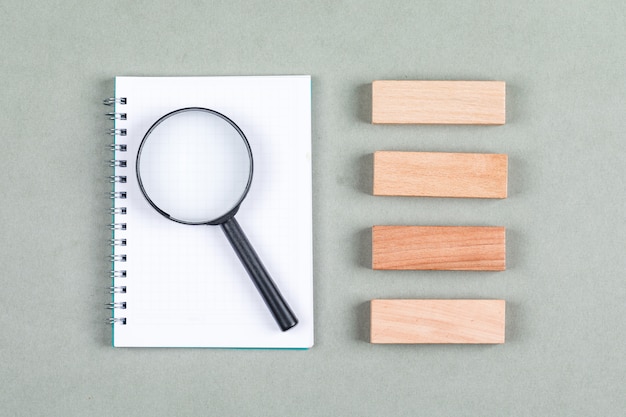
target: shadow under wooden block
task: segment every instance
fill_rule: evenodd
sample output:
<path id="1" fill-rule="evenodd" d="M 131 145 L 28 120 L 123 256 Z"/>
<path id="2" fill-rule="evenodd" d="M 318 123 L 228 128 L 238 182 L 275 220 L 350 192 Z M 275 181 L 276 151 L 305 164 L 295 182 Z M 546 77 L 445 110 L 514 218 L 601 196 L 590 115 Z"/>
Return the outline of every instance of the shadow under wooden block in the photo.
<path id="1" fill-rule="evenodd" d="M 372 268 L 376 270 L 462 270 L 501 271 L 506 269 L 505 227 L 472 226 L 375 226 L 372 229 Z"/>
<path id="2" fill-rule="evenodd" d="M 508 155 L 499 154 L 420 152 L 376 151 L 374 155 L 373 194 L 380 196 L 413 196 L 436 197 L 489 198 L 507 198 Z"/>
<path id="3" fill-rule="evenodd" d="M 448 344 L 452 343 L 471 344 L 500 344 L 505 342 L 505 300 L 389 300 L 379 299 L 370 301 L 370 342 L 376 344 Z"/>
<path id="4" fill-rule="evenodd" d="M 381 80 L 372 82 L 372 123 L 377 124 L 472 124 L 501 125 L 505 123 L 506 115 L 506 84 L 502 81 L 408 81 Z"/>

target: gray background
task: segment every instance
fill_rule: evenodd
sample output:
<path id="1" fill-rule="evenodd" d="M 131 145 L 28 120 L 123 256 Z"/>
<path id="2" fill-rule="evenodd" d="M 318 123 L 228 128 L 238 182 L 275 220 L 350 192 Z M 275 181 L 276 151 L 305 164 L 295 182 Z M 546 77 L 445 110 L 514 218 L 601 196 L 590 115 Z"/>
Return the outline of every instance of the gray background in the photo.
<path id="1" fill-rule="evenodd" d="M 626 6 L 623 1 L 378 1 L 204 1 L 1 1 L 0 8 L 0 98 L 2 223 L 0 315 L 0 415 L 269 415 L 624 416 L 626 367 L 625 203 L 626 145 Z M 110 327 L 105 324 L 108 280 L 108 135 L 101 99 L 112 94 L 114 75 L 233 75 L 306 74 L 313 75 L 313 131 L 316 346 L 310 351 L 246 351 L 193 349 L 115 349 L 110 346 Z M 367 343 L 368 299 L 385 297 L 426 298 L 503 298 L 507 300 L 507 343 L 494 346 L 375 346 Z M 510 155 L 509 199 L 495 201 L 372 197 L 371 192 L 372 156 L 374 150 L 494 152 Z M 508 271 L 498 273 L 371 271 L 370 227 L 375 224 L 458 225 L 506 225 Z M 503 126 L 371 126 L 370 82 L 376 79 L 506 80 L 507 84 L 507 124 Z"/>

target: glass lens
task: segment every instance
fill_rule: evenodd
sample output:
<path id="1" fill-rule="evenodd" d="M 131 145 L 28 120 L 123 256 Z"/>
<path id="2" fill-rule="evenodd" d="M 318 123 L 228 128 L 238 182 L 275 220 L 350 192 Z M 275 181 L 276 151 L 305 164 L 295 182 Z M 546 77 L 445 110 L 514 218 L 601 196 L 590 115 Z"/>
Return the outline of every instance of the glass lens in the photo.
<path id="1" fill-rule="evenodd" d="M 206 110 L 194 109 L 176 113 L 165 119 L 153 129 L 144 141 L 138 161 L 137 171 L 146 195 L 157 207 L 175 219 L 189 223 L 203 223 L 215 220 L 226 214 L 241 202 L 247 191 L 252 171 L 252 160 L 246 140 L 232 124 L 221 116 Z"/>

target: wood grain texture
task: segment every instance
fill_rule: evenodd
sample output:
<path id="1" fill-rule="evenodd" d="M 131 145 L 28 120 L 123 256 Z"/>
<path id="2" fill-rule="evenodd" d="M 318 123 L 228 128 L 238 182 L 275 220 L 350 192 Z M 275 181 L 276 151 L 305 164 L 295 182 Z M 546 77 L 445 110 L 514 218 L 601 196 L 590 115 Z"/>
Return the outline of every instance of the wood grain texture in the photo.
<path id="1" fill-rule="evenodd" d="M 376 270 L 468 270 L 501 271 L 506 269 L 505 227 L 463 226 L 374 226 L 372 230 L 372 268 Z"/>
<path id="2" fill-rule="evenodd" d="M 370 343 L 388 344 L 435 343 L 494 344 L 505 343 L 505 300 L 387 300 L 379 299 L 370 301 L 371 311 Z"/>
<path id="3" fill-rule="evenodd" d="M 414 196 L 437 197 L 490 198 L 507 198 L 508 156 L 503 154 L 447 153 L 427 152 L 406 152 L 376 151 L 374 155 L 374 163 L 373 194 L 380 196 Z"/>
<path id="4" fill-rule="evenodd" d="M 372 82 L 372 123 L 377 124 L 472 124 L 501 125 L 505 123 L 506 113 L 505 108 L 506 84 L 502 81 L 405 81 L 381 80 Z"/>

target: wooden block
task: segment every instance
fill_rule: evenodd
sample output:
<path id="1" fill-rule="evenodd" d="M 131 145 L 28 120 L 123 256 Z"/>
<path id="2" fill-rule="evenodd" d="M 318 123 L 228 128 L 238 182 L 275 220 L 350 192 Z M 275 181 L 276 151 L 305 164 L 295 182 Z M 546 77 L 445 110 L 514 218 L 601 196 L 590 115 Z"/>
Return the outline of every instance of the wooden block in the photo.
<path id="1" fill-rule="evenodd" d="M 469 124 L 500 125 L 505 123 L 505 82 L 501 81 L 373 81 L 372 86 L 372 124 Z"/>
<path id="2" fill-rule="evenodd" d="M 507 198 L 507 184 L 508 156 L 503 154 L 444 153 L 426 152 L 401 152 L 379 151 L 374 153 L 374 167 L 373 194 L 380 196 L 414 196 L 437 197 L 492 198 Z"/>
<path id="3" fill-rule="evenodd" d="M 371 300 L 371 324 L 370 339 L 371 343 L 387 344 L 432 343 L 498 344 L 505 343 L 505 300 L 387 300 Z"/>
<path id="4" fill-rule="evenodd" d="M 374 226 L 372 230 L 372 267 L 376 270 L 471 270 L 500 271 L 505 270 L 505 227 L 429 226 Z"/>

